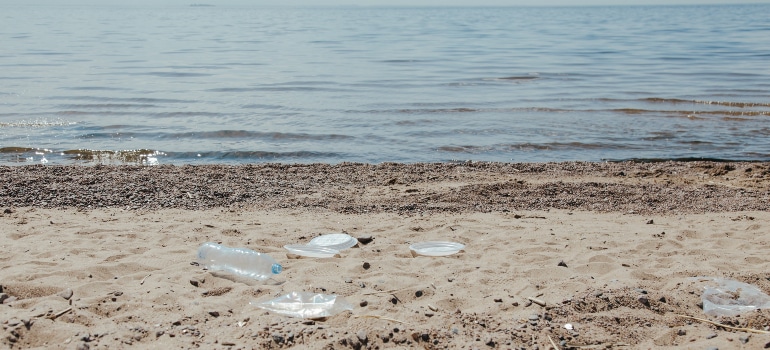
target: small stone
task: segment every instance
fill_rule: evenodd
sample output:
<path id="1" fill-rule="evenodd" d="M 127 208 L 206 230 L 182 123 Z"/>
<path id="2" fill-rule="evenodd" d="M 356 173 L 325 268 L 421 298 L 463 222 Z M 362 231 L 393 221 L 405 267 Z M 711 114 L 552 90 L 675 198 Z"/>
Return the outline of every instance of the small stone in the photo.
<path id="1" fill-rule="evenodd" d="M 195 278 L 193 278 L 189 280 L 190 284 L 198 288 L 201 283 L 201 281 Z"/>
<path id="2" fill-rule="evenodd" d="M 654 220 L 651 219 L 647 221 L 646 224 L 651 225 L 649 224 L 654 224 Z"/>
<path id="3" fill-rule="evenodd" d="M 73 295 L 73 293 L 72 289 L 69 288 L 57 294 L 59 296 L 65 299 L 65 300 L 69 300 Z"/>
<path id="4" fill-rule="evenodd" d="M 362 266 L 365 270 L 367 270 L 371 267 L 370 263 L 366 262 L 364 262 Z"/>
<path id="5" fill-rule="evenodd" d="M 432 312 L 425 312 L 424 316 L 425 315 L 427 317 L 433 317 L 434 315 L 434 313 Z"/>
<path id="6" fill-rule="evenodd" d="M 423 295 L 423 291 L 421 290 L 419 290 L 415 292 L 415 296 L 419 298 L 420 297 Z"/>
<path id="7" fill-rule="evenodd" d="M 8 294 L 4 293 L 0 293 L 0 304 L 3 304 L 6 300 L 10 298 L 10 296 Z"/>
<path id="8" fill-rule="evenodd" d="M 221 344 L 224 346 L 235 346 L 235 343 L 230 341 L 223 341 Z"/>
<path id="9" fill-rule="evenodd" d="M 490 337 L 486 337 L 484 341 L 485 345 L 489 346 L 490 347 L 494 347 L 496 346 L 496 342 Z"/>
<path id="10" fill-rule="evenodd" d="M 749 335 L 739 336 L 739 341 L 744 344 L 748 343 L 750 339 Z"/>
<path id="11" fill-rule="evenodd" d="M 360 307 L 366 307 L 368 305 L 368 301 L 364 300 L 363 300 L 359 303 Z"/>
<path id="12" fill-rule="evenodd" d="M 273 333 L 272 338 L 277 344 L 282 344 L 285 340 L 283 336 L 279 333 Z"/>
<path id="13" fill-rule="evenodd" d="M 556 265 L 559 266 L 564 267 L 568 267 L 566 263 L 563 260 L 561 261 Z"/>
<path id="14" fill-rule="evenodd" d="M 637 300 L 641 303 L 646 306 L 650 306 L 649 301 L 649 299 L 644 295 L 640 296 L 639 296 Z"/>
<path id="15" fill-rule="evenodd" d="M 366 332 L 367 331 L 361 330 L 357 332 L 356 335 L 358 339 L 362 344 L 366 344 L 368 340 L 368 336 Z"/>
<path id="16" fill-rule="evenodd" d="M 717 337 L 717 334 L 716 333 L 712 333 L 708 335 L 707 334 L 706 339 L 711 339 Z"/>
<path id="17" fill-rule="evenodd" d="M 364 245 L 368 244 L 372 242 L 374 238 L 370 235 L 365 235 L 367 236 L 361 236 L 357 238 L 358 242 Z"/>
<path id="18" fill-rule="evenodd" d="M 503 299 L 501 298 L 496 298 L 495 297 L 494 302 L 498 303 L 502 303 L 503 301 Z"/>
<path id="19" fill-rule="evenodd" d="M 208 314 L 214 317 L 219 317 L 220 315 L 221 314 L 217 311 L 209 311 Z"/>
<path id="20" fill-rule="evenodd" d="M 350 283 L 348 284 L 352 283 L 352 279 L 350 278 L 346 278 L 344 282 L 346 283 Z"/>
<path id="21" fill-rule="evenodd" d="M 648 294 L 647 290 L 638 288 L 637 288 L 634 290 L 642 294 Z"/>
<path id="22" fill-rule="evenodd" d="M 422 333 L 420 336 L 420 338 L 421 340 L 426 342 L 430 340 L 430 335 L 427 333 Z"/>
<path id="23" fill-rule="evenodd" d="M 529 320 L 532 321 L 538 321 L 540 317 L 540 315 L 538 314 L 532 314 L 529 316 Z"/>
<path id="24" fill-rule="evenodd" d="M 685 329 L 679 329 L 677 332 L 678 335 L 681 336 L 685 336 L 687 333 Z"/>
<path id="25" fill-rule="evenodd" d="M 112 294 L 115 296 L 119 296 L 123 295 L 123 292 L 121 291 L 116 291 Z"/>

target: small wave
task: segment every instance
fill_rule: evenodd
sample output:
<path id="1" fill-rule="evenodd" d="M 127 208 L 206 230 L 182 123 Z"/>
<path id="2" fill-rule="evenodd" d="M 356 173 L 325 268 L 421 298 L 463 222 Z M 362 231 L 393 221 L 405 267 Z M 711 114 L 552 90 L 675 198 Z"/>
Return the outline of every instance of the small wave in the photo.
<path id="1" fill-rule="evenodd" d="M 660 98 L 655 97 L 651 98 L 647 98 L 641 99 L 641 101 L 655 103 L 660 103 L 683 104 L 681 103 L 695 104 L 718 105 L 723 106 L 743 108 L 754 107 L 770 107 L 770 103 L 737 102 L 731 101 L 715 101 L 693 100 L 689 100 L 670 98 Z"/>
<path id="2" fill-rule="evenodd" d="M 30 127 L 37 128 L 50 127 L 72 125 L 77 123 L 68 121 L 60 120 L 35 120 L 27 121 L 23 120 L 23 121 L 10 122 L 6 122 L 0 123 L 0 128 L 9 127 Z"/>
<path id="3" fill-rule="evenodd" d="M 181 133 L 165 134 L 159 137 L 165 139 L 191 138 L 194 139 L 225 139 L 229 138 L 248 139 L 252 139 L 291 140 L 342 140 L 355 139 L 352 136 L 336 134 L 316 134 L 294 133 L 270 132 L 259 132 L 244 130 L 218 130 L 220 131 L 199 132 Z"/>
<path id="4" fill-rule="evenodd" d="M 126 108 L 153 108 L 158 106 L 150 104 L 71 104 L 69 105 L 60 105 L 59 108 L 70 109 L 97 109 Z"/>
<path id="5" fill-rule="evenodd" d="M 211 151 L 209 152 L 201 152 L 197 153 L 191 152 L 168 152 L 167 154 L 170 158 L 186 160 L 187 159 L 198 159 L 208 161 L 227 161 L 229 160 L 241 162 L 248 160 L 262 161 L 267 160 L 275 161 L 293 159 L 343 159 L 345 155 L 339 153 L 331 152 L 298 151 L 282 152 L 258 151 Z"/>
<path id="6" fill-rule="evenodd" d="M 626 145 L 607 144 L 599 143 L 567 142 L 552 142 L 543 144 L 533 143 L 526 143 L 504 144 L 478 146 L 476 145 L 450 146 L 442 146 L 437 149 L 440 151 L 458 153 L 475 153 L 491 152 L 530 151 L 561 150 L 579 150 L 618 149 L 629 148 L 632 146 Z"/>
<path id="7" fill-rule="evenodd" d="M 45 99 L 54 100 L 81 100 L 103 102 L 112 102 L 145 103 L 149 104 L 156 103 L 160 104 L 165 103 L 191 103 L 197 101 L 190 100 L 168 99 L 153 98 L 125 97 L 121 98 L 115 97 L 87 96 L 52 96 Z"/>
<path id="8" fill-rule="evenodd" d="M 148 75 L 160 77 L 183 78 L 188 77 L 201 77 L 212 76 L 212 74 L 204 73 L 179 72 L 147 72 L 141 74 Z"/>
<path id="9" fill-rule="evenodd" d="M 82 87 L 62 87 L 61 89 L 69 90 L 82 91 L 125 91 L 130 90 L 125 88 L 112 87 L 90 86 L 84 86 Z"/>

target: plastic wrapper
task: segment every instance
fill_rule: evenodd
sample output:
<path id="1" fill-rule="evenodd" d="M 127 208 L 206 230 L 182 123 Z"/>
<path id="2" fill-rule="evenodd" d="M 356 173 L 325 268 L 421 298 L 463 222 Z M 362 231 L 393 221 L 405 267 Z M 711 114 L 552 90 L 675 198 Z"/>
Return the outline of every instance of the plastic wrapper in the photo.
<path id="1" fill-rule="evenodd" d="M 353 305 L 343 298 L 336 295 L 329 295 L 306 292 L 293 292 L 284 296 L 271 300 L 263 302 L 251 302 L 251 304 L 263 309 L 276 313 L 287 316 L 299 318 L 321 318 L 333 316 L 347 310 L 353 310 Z"/>
<path id="2" fill-rule="evenodd" d="M 709 285 L 705 287 L 702 296 L 703 309 L 704 313 L 710 316 L 735 316 L 741 314 L 745 314 L 760 309 L 770 309 L 770 297 L 755 286 L 729 279 L 719 278 L 709 278 Z"/>

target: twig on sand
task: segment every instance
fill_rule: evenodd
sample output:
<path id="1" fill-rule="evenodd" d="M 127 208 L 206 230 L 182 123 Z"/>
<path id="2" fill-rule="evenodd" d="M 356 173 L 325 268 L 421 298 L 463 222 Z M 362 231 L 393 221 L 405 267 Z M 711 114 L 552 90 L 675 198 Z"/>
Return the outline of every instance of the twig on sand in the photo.
<path id="1" fill-rule="evenodd" d="M 374 315 L 355 315 L 352 317 L 357 318 L 374 318 L 404 324 L 408 324 L 405 322 L 384 316 Z"/>
<path id="2" fill-rule="evenodd" d="M 383 291 L 377 291 L 365 293 L 362 294 L 364 295 L 370 295 L 379 294 L 383 293 L 392 294 L 399 291 L 405 290 L 408 288 L 403 288 L 399 289 L 394 289 Z"/>
<path id="3" fill-rule="evenodd" d="M 539 305 L 539 306 L 544 307 L 546 306 L 546 302 L 536 298 L 530 297 L 527 298 L 527 299 L 532 302 Z"/>
<path id="4" fill-rule="evenodd" d="M 560 350 L 560 349 L 555 343 L 550 336 L 551 335 L 547 335 L 548 339 L 555 350 Z"/>
<path id="5" fill-rule="evenodd" d="M 146 279 L 152 275 L 150 274 L 149 274 L 143 278 L 140 283 L 140 285 L 143 285 Z"/>
<path id="6" fill-rule="evenodd" d="M 587 345 L 583 345 L 567 344 L 568 349 L 569 348 L 590 349 L 606 349 L 616 347 L 630 347 L 630 345 L 628 344 L 619 343 L 617 344 L 607 344 Z"/>
<path id="7" fill-rule="evenodd" d="M 726 325 L 705 319 L 684 315 L 677 315 L 677 316 L 702 322 L 714 325 L 720 327 L 733 330 L 763 334 L 770 334 L 770 331 L 759 330 L 750 328 L 746 328 L 736 327 Z"/>
<path id="8" fill-rule="evenodd" d="M 72 309 L 73 308 L 69 307 L 68 308 L 50 316 L 48 317 L 53 320 L 54 320 L 59 317 L 65 314 L 66 313 L 70 312 Z"/>

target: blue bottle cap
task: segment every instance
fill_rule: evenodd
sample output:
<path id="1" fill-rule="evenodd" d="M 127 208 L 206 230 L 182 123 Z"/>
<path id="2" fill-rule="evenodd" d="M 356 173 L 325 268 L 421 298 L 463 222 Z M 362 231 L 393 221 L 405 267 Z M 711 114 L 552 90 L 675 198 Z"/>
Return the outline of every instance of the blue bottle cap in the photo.
<path id="1" fill-rule="evenodd" d="M 280 264 L 276 263 L 275 262 L 272 266 L 271 272 L 274 274 L 280 274 L 282 270 L 282 266 Z"/>

